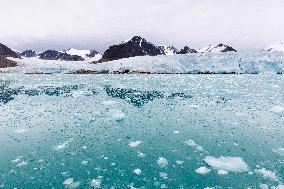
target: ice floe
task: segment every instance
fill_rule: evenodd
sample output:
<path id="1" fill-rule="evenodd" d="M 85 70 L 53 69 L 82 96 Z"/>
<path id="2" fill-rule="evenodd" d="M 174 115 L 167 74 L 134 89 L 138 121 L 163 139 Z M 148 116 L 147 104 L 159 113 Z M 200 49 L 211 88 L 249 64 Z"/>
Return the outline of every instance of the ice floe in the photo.
<path id="1" fill-rule="evenodd" d="M 64 185 L 68 188 L 76 188 L 80 186 L 80 182 L 78 181 L 76 182 L 75 183 L 73 178 L 69 178 L 67 179 L 63 182 L 63 186 Z"/>
<path id="2" fill-rule="evenodd" d="M 137 168 L 133 170 L 133 173 L 139 175 L 143 174 L 142 173 L 141 169 Z"/>
<path id="3" fill-rule="evenodd" d="M 167 159 L 163 157 L 159 157 L 157 160 L 157 164 L 162 168 L 166 167 L 168 164 L 168 160 Z"/>
<path id="4" fill-rule="evenodd" d="M 138 147 L 141 143 L 141 141 L 137 140 L 139 141 L 133 141 L 129 142 L 128 146 L 132 148 Z"/>
<path id="5" fill-rule="evenodd" d="M 118 122 L 123 121 L 125 118 L 125 116 L 124 112 L 123 112 L 119 110 L 113 109 L 109 111 L 111 112 L 110 113 L 113 119 Z"/>
<path id="6" fill-rule="evenodd" d="M 206 156 L 204 159 L 205 162 L 211 167 L 216 170 L 221 170 L 229 172 L 242 172 L 247 171 L 249 170 L 248 166 L 243 160 L 241 157 L 228 157 L 230 156 L 224 157 L 222 156 L 218 158 L 211 156 Z"/>
<path id="7" fill-rule="evenodd" d="M 62 143 L 56 146 L 55 147 L 56 152 L 57 151 L 62 150 L 67 147 L 67 145 L 72 141 L 70 140 L 67 141 Z"/>
<path id="8" fill-rule="evenodd" d="M 23 134 L 28 132 L 28 129 L 22 128 L 21 129 L 17 129 L 13 131 L 18 134 Z"/>
<path id="9" fill-rule="evenodd" d="M 268 178 L 272 180 L 277 180 L 278 179 L 276 175 L 277 174 L 273 172 L 264 168 L 260 169 L 255 170 L 256 173 L 261 174 L 264 178 Z"/>
<path id="10" fill-rule="evenodd" d="M 190 139 L 184 142 L 188 145 L 188 146 L 196 148 L 196 150 L 203 151 L 203 147 L 196 143 L 194 140 Z"/>
<path id="11" fill-rule="evenodd" d="M 277 113 L 283 113 L 284 111 L 284 107 L 277 105 L 271 108 L 271 110 L 272 112 Z"/>
<path id="12" fill-rule="evenodd" d="M 196 173 L 204 175 L 210 172 L 212 170 L 208 168 L 203 166 L 204 167 L 200 167 L 195 170 Z"/>
<path id="13" fill-rule="evenodd" d="M 102 181 L 103 177 L 102 176 L 98 176 L 97 178 L 90 181 L 90 183 L 91 187 L 98 188 L 102 187 L 101 186 Z"/>

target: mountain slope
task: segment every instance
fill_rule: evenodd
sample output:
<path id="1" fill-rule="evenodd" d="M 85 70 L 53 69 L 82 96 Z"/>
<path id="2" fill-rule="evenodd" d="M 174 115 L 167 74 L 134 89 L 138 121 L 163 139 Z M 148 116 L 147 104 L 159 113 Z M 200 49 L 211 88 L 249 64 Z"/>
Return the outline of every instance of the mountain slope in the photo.
<path id="1" fill-rule="evenodd" d="M 14 51 L 8 47 L 0 43 L 0 55 L 7 57 L 20 58 L 20 56 Z"/>
<path id="2" fill-rule="evenodd" d="M 179 54 L 185 54 L 192 53 L 196 53 L 198 52 L 194 49 L 192 49 L 187 46 L 186 46 L 177 53 Z"/>
<path id="3" fill-rule="evenodd" d="M 173 46 L 159 45 L 158 48 L 159 49 L 161 54 L 165 55 L 169 55 L 178 54 L 178 50 L 174 47 Z"/>
<path id="4" fill-rule="evenodd" d="M 229 45 L 225 45 L 221 43 L 217 45 L 210 45 L 201 49 L 198 50 L 199 53 L 204 53 L 209 52 L 213 53 L 226 52 L 237 52 L 237 50 L 232 47 L 228 46 Z"/>
<path id="5" fill-rule="evenodd" d="M 273 44 L 264 49 L 264 51 L 271 52 L 284 52 L 284 42 L 281 42 L 277 44 Z"/>
<path id="6" fill-rule="evenodd" d="M 5 56 L 1 55 L 0 56 L 0 68 L 15 67 L 17 65 L 16 62 L 13 61 L 6 58 Z"/>
<path id="7" fill-rule="evenodd" d="M 46 51 L 42 53 L 41 52 L 39 58 L 45 60 L 54 60 L 71 61 L 85 61 L 83 60 L 85 59 L 80 56 L 76 55 L 72 55 L 65 53 L 53 50 L 48 50 Z"/>
<path id="8" fill-rule="evenodd" d="M 26 50 L 22 52 L 21 51 L 20 55 L 28 58 L 35 57 L 37 56 L 37 53 L 35 51 L 31 50 Z"/>

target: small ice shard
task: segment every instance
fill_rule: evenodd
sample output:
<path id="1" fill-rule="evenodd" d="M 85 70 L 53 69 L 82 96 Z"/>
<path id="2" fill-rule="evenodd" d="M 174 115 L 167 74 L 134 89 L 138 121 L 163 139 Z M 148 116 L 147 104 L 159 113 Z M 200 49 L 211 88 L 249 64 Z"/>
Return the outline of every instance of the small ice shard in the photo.
<path id="1" fill-rule="evenodd" d="M 56 146 L 55 145 L 55 150 L 60 151 L 58 150 L 62 150 L 67 147 L 67 145 L 72 141 L 69 141 L 71 140 L 67 141 L 63 143 Z"/>
<path id="2" fill-rule="evenodd" d="M 132 148 L 138 147 L 139 144 L 140 146 L 141 142 L 142 141 L 132 141 L 127 145 Z"/>
<path id="3" fill-rule="evenodd" d="M 195 140 L 190 139 L 184 142 L 186 143 L 186 144 L 191 147 L 195 147 L 198 151 L 203 151 L 203 147 L 198 144 L 194 141 Z"/>
<path id="4" fill-rule="evenodd" d="M 90 185 L 95 188 L 100 188 L 101 186 L 102 179 L 103 177 L 102 176 L 98 176 L 96 179 L 91 180 Z"/>
<path id="5" fill-rule="evenodd" d="M 21 167 L 26 166 L 28 165 L 27 161 L 22 161 L 22 162 L 17 164 L 17 167 Z"/>
<path id="6" fill-rule="evenodd" d="M 280 148 L 282 147 L 276 149 L 272 149 L 272 151 L 282 156 L 284 156 L 284 148 Z"/>
<path id="7" fill-rule="evenodd" d="M 157 164 L 162 168 L 166 167 L 168 164 L 168 163 L 167 159 L 163 157 L 159 157 L 157 161 Z"/>
<path id="8" fill-rule="evenodd" d="M 284 112 L 284 107 L 277 105 L 271 108 L 272 113 L 273 112 L 276 113 L 280 113 Z"/>
<path id="9" fill-rule="evenodd" d="M 195 170 L 196 173 L 205 175 L 206 174 L 210 172 L 211 170 L 212 169 L 207 169 L 209 168 L 202 166 L 204 167 L 201 167 Z"/>
<path id="10" fill-rule="evenodd" d="M 272 180 L 277 180 L 277 177 L 275 173 L 269 170 L 267 170 L 264 168 L 256 170 L 255 171 L 256 173 L 261 174 L 264 178 L 268 178 Z"/>
<path id="11" fill-rule="evenodd" d="M 79 187 L 80 183 L 78 180 L 78 182 L 74 182 L 74 179 L 73 178 L 69 178 L 67 179 L 63 182 L 63 186 L 64 185 L 69 188 L 75 188 Z"/>
<path id="12" fill-rule="evenodd" d="M 176 164 L 181 165 L 185 162 L 181 160 L 177 160 L 176 163 Z"/>
<path id="13" fill-rule="evenodd" d="M 142 173 L 141 169 L 137 169 L 139 168 L 135 169 L 134 169 L 133 173 L 139 175 L 143 174 Z"/>
<path id="14" fill-rule="evenodd" d="M 161 178 L 166 179 L 168 178 L 168 174 L 164 172 L 160 172 L 159 174 Z"/>
<path id="15" fill-rule="evenodd" d="M 222 170 L 218 170 L 217 173 L 219 175 L 224 175 L 228 174 L 228 171 Z"/>
<path id="16" fill-rule="evenodd" d="M 218 158 L 211 156 L 206 156 L 204 160 L 206 163 L 214 169 L 217 170 L 221 170 L 229 172 L 241 172 L 248 171 L 248 166 L 243 160 L 241 157 L 224 157 L 222 156 Z"/>
<path id="17" fill-rule="evenodd" d="M 23 134 L 27 132 L 28 132 L 28 130 L 24 128 L 20 128 L 22 129 L 17 129 L 13 131 L 18 134 Z"/>
<path id="18" fill-rule="evenodd" d="M 110 111 L 111 116 L 115 121 L 119 122 L 124 120 L 125 119 L 125 115 L 122 111 L 113 109 L 111 110 Z"/>
<path id="19" fill-rule="evenodd" d="M 22 162 L 23 156 L 18 156 L 18 157 L 10 162 L 15 163 L 19 163 L 21 160 Z"/>
<path id="20" fill-rule="evenodd" d="M 284 185 L 282 184 L 281 184 L 277 186 L 272 186 L 271 189 L 284 189 Z"/>
<path id="21" fill-rule="evenodd" d="M 176 131 L 178 130 L 172 132 L 175 134 L 179 134 L 180 132 L 181 131 Z"/>
<path id="22" fill-rule="evenodd" d="M 87 165 L 88 163 L 88 161 L 84 160 L 82 161 L 81 162 L 82 165 Z"/>
<path id="23" fill-rule="evenodd" d="M 260 184 L 259 187 L 261 189 L 269 189 L 269 186 L 266 184 Z"/>
<path id="24" fill-rule="evenodd" d="M 143 158 L 146 156 L 144 153 L 138 151 L 137 154 L 138 157 Z"/>

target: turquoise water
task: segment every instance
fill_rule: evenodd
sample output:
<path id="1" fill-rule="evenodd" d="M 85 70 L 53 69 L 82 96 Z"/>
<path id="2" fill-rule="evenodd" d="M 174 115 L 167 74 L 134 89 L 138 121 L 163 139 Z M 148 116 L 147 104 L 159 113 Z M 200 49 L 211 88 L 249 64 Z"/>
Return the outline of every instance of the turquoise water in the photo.
<path id="1" fill-rule="evenodd" d="M 284 79 L 282 75 L 79 75 L 25 75 L 1 74 L 0 81 L 0 188 L 145 188 L 247 188 L 282 187 L 284 176 Z"/>

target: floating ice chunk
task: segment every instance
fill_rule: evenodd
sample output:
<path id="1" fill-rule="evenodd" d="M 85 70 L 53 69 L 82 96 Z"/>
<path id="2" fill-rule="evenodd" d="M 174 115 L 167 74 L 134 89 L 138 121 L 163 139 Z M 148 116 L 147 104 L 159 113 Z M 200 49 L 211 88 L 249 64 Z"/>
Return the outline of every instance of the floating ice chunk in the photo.
<path id="1" fill-rule="evenodd" d="M 261 189 L 269 189 L 269 186 L 266 184 L 260 184 L 259 187 Z"/>
<path id="2" fill-rule="evenodd" d="M 280 113 L 284 112 L 284 107 L 277 105 L 271 108 L 272 113 L 273 112 L 276 113 Z"/>
<path id="3" fill-rule="evenodd" d="M 164 172 L 160 172 L 159 174 L 161 178 L 166 179 L 168 178 L 168 174 Z"/>
<path id="4" fill-rule="evenodd" d="M 168 164 L 168 160 L 167 159 L 163 157 L 159 157 L 157 161 L 157 164 L 162 168 L 166 167 Z"/>
<path id="5" fill-rule="evenodd" d="M 82 165 L 87 165 L 88 163 L 88 161 L 84 160 L 82 161 L 81 162 Z"/>
<path id="6" fill-rule="evenodd" d="M 277 178 L 276 173 L 273 172 L 269 170 L 267 170 L 264 168 L 256 170 L 255 171 L 255 172 L 262 175 L 263 177 L 268 178 L 273 180 L 277 180 Z"/>
<path id="7" fill-rule="evenodd" d="M 271 189 L 284 189 L 284 185 L 281 184 L 277 186 L 272 186 Z"/>
<path id="8" fill-rule="evenodd" d="M 75 97 L 89 96 L 93 95 L 93 92 L 91 91 L 73 91 L 72 93 L 72 97 L 77 98 Z"/>
<path id="9" fill-rule="evenodd" d="M 284 148 L 280 148 L 282 147 L 276 149 L 272 149 L 272 151 L 282 156 L 284 156 Z"/>
<path id="10" fill-rule="evenodd" d="M 122 111 L 113 109 L 109 111 L 111 112 L 110 113 L 113 119 L 118 122 L 123 121 L 125 119 L 125 115 Z"/>
<path id="11" fill-rule="evenodd" d="M 63 186 L 64 185 L 69 188 L 76 188 L 80 186 L 80 182 L 78 181 L 79 182 L 74 182 L 74 179 L 73 178 L 69 178 L 67 179 L 63 182 Z"/>
<path id="12" fill-rule="evenodd" d="M 144 153 L 138 151 L 137 154 L 138 157 L 142 158 L 146 156 Z"/>
<path id="13" fill-rule="evenodd" d="M 17 167 L 21 167 L 26 166 L 28 165 L 27 161 L 23 161 L 19 163 L 18 162 Z"/>
<path id="14" fill-rule="evenodd" d="M 210 172 L 212 170 L 207 168 L 207 167 L 201 167 L 195 170 L 195 172 L 199 174 L 203 174 L 204 175 Z"/>
<path id="15" fill-rule="evenodd" d="M 18 134 L 23 134 L 27 132 L 28 132 L 28 130 L 24 128 L 20 128 L 22 129 L 17 129 L 13 131 Z"/>
<path id="16" fill-rule="evenodd" d="M 95 188 L 100 188 L 101 187 L 101 183 L 103 178 L 102 176 L 99 176 L 95 179 L 91 180 L 90 185 Z"/>
<path id="17" fill-rule="evenodd" d="M 191 147 L 195 147 L 197 150 L 202 151 L 203 151 L 203 147 L 196 143 L 194 140 L 190 139 L 184 142 L 186 143 L 186 144 Z"/>
<path id="18" fill-rule="evenodd" d="M 172 132 L 175 134 L 179 134 L 180 132 L 181 131 L 176 131 L 178 130 Z"/>
<path id="19" fill-rule="evenodd" d="M 70 140 L 68 141 L 67 141 L 63 143 L 56 146 L 55 145 L 55 150 L 60 151 L 58 150 L 62 150 L 67 147 L 67 145 L 72 141 Z"/>
<path id="20" fill-rule="evenodd" d="M 137 169 L 139 168 L 135 169 L 134 169 L 133 173 L 139 175 L 143 174 L 142 173 L 141 169 Z"/>
<path id="21" fill-rule="evenodd" d="M 181 160 L 177 160 L 176 163 L 176 164 L 181 165 L 185 162 Z"/>
<path id="22" fill-rule="evenodd" d="M 218 170 L 217 173 L 219 175 L 224 175 L 228 174 L 228 172 L 224 170 Z"/>
<path id="23" fill-rule="evenodd" d="M 215 187 L 205 187 L 207 188 L 203 188 L 206 189 L 215 189 Z"/>
<path id="24" fill-rule="evenodd" d="M 18 157 L 10 162 L 15 163 L 19 163 L 21 160 L 22 162 L 23 156 L 18 156 Z"/>
<path id="25" fill-rule="evenodd" d="M 139 144 L 140 146 L 141 142 L 142 141 L 132 141 L 128 144 L 129 146 L 129 147 L 133 148 L 138 147 Z"/>
<path id="26" fill-rule="evenodd" d="M 239 172 L 248 171 L 248 166 L 243 160 L 241 157 L 224 157 L 222 156 L 218 158 L 212 157 L 214 156 L 206 156 L 204 160 L 206 163 L 214 169 L 217 170 L 221 170 L 231 172 Z"/>

